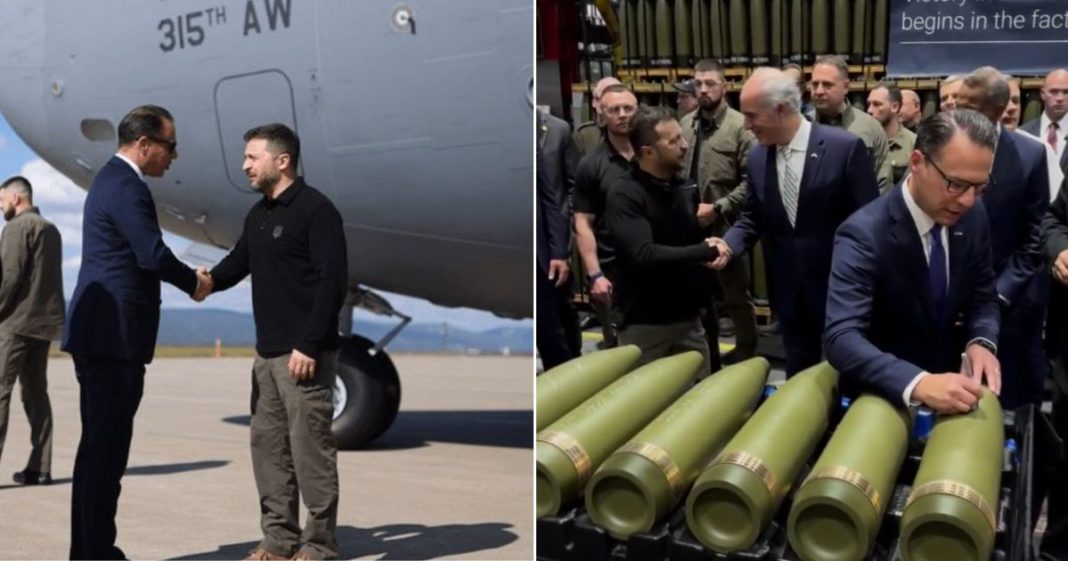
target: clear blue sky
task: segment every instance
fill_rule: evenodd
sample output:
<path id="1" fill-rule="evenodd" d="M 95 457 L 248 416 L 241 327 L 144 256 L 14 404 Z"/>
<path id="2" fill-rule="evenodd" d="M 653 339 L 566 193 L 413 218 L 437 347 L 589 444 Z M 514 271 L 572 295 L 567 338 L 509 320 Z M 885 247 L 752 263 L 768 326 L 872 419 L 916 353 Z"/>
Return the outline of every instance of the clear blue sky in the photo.
<path id="1" fill-rule="evenodd" d="M 63 237 L 63 257 L 64 289 L 68 299 L 74 288 L 81 257 L 81 236 L 82 210 L 85 192 L 41 159 L 23 143 L 0 113 L 0 181 L 14 175 L 24 175 L 33 184 L 35 202 L 43 215 L 57 225 Z M 418 323 L 448 323 L 454 326 L 477 331 L 498 327 L 530 327 L 533 323 L 529 320 L 516 321 L 499 318 L 487 312 L 463 308 L 457 309 L 440 307 L 423 300 L 395 294 L 383 293 L 398 311 L 410 316 Z M 251 312 L 250 284 L 246 281 L 231 290 L 211 297 L 204 305 L 211 307 L 236 311 Z M 163 308 L 186 308 L 198 306 L 183 293 L 168 284 L 163 284 Z M 192 244 L 189 240 L 164 232 L 165 242 L 180 258 Z M 367 318 L 381 321 L 385 319 L 356 311 L 356 331 L 360 322 Z M 219 250 L 215 258 L 220 258 L 225 254 Z"/>

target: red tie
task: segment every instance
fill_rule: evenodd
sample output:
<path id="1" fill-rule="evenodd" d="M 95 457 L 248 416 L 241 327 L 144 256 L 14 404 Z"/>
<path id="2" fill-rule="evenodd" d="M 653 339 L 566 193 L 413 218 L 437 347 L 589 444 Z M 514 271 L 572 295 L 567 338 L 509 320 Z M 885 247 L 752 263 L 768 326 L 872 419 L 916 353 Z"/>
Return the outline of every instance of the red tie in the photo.
<path id="1" fill-rule="evenodd" d="M 1057 136 L 1058 122 L 1051 122 L 1048 128 L 1047 141 L 1050 146 L 1051 146 L 1055 152 L 1057 150 L 1058 134 Z"/>

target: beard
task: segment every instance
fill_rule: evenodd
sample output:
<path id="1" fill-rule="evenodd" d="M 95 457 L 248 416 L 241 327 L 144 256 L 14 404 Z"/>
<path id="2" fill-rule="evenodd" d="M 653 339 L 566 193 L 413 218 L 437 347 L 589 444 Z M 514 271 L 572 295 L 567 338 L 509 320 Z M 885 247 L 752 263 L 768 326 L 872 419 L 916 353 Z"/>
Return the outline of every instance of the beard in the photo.
<path id="1" fill-rule="evenodd" d="M 267 172 L 262 172 L 257 179 L 250 179 L 250 185 L 254 191 L 261 192 L 270 191 L 279 182 L 281 175 L 276 171 L 269 171 Z"/>
<path id="2" fill-rule="evenodd" d="M 710 97 L 702 96 L 698 98 L 698 104 L 700 108 L 704 111 L 713 111 L 719 109 L 723 102 L 724 98 L 722 95 L 718 100 L 713 101 Z"/>

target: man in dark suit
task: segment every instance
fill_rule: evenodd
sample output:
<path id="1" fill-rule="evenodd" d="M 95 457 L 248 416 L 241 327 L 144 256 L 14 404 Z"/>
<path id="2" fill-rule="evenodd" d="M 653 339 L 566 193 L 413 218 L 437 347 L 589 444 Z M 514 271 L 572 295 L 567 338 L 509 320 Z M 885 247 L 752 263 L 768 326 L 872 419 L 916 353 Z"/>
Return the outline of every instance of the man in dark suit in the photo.
<path id="1" fill-rule="evenodd" d="M 747 126 L 755 135 L 760 145 L 752 148 L 747 159 L 749 191 L 740 217 L 721 239 L 714 240 L 720 256 L 713 262 L 713 268 L 723 268 L 731 259 L 739 257 L 759 239 L 763 239 L 768 276 L 771 305 L 780 322 L 786 353 L 786 374 L 790 376 L 820 361 L 828 275 L 835 229 L 852 213 L 878 196 L 876 180 L 868 150 L 858 137 L 844 130 L 808 122 L 800 115 L 800 93 L 794 80 L 777 69 L 762 68 L 755 71 L 741 92 L 741 107 Z"/>
<path id="2" fill-rule="evenodd" d="M 1061 439 L 1068 439 L 1068 189 L 1062 184 L 1058 195 L 1043 220 L 1042 228 L 1044 255 L 1051 264 L 1052 277 L 1047 328 L 1047 347 L 1051 350 L 1053 390 L 1051 417 L 1053 425 Z M 1068 481 L 1063 475 L 1068 472 L 1068 460 L 1062 456 L 1051 462 L 1044 469 L 1036 470 L 1036 488 L 1048 491 L 1048 525 L 1041 543 L 1042 560 L 1058 560 L 1068 558 Z M 1036 498 L 1037 503 L 1041 505 L 1041 498 Z"/>
<path id="3" fill-rule="evenodd" d="M 565 121 L 546 113 L 538 111 L 537 141 L 545 159 L 548 187 L 552 190 L 560 205 L 560 214 L 564 217 L 568 231 L 572 222 L 572 200 L 575 184 L 575 175 L 579 160 L 578 152 L 574 144 L 570 125 Z M 572 283 L 575 275 L 569 275 L 569 281 L 557 288 L 560 320 L 562 323 L 570 355 L 577 356 L 581 353 L 581 332 L 577 313 L 571 301 Z M 570 230 L 568 237 L 567 257 L 571 257 Z"/>
<path id="4" fill-rule="evenodd" d="M 1000 379 L 996 350 L 999 315 L 990 250 L 990 229 L 979 196 L 989 183 L 995 137 L 995 127 L 982 115 L 969 109 L 938 113 L 921 122 L 907 177 L 887 195 L 861 209 L 842 224 L 835 237 L 826 311 L 827 323 L 824 337 L 827 360 L 840 372 L 846 390 L 871 391 L 902 407 L 916 401 L 944 414 L 969 412 L 981 395 L 980 382 L 984 377 L 995 394 L 999 391 Z M 961 320 L 968 342 L 964 348 L 970 366 L 962 368 L 958 338 L 950 334 Z"/>
<path id="5" fill-rule="evenodd" d="M 565 332 L 560 315 L 560 289 L 566 284 L 569 273 L 567 254 L 569 232 L 567 222 L 559 211 L 561 203 L 555 190 L 551 189 L 547 180 L 548 172 L 543 152 L 540 147 L 537 151 L 536 174 L 537 203 L 536 208 L 537 221 L 536 226 L 538 236 L 536 250 L 538 264 L 536 342 L 544 369 L 548 370 L 574 357 L 569 348 Z"/>
<path id="6" fill-rule="evenodd" d="M 210 288 L 210 279 L 198 279 L 197 273 L 177 259 L 163 241 L 153 199 L 143 177 L 161 177 L 178 153 L 173 117 L 162 107 L 144 106 L 133 109 L 118 125 L 119 151 L 99 171 L 90 187 L 84 208 L 82 263 L 66 321 L 62 349 L 72 354 L 79 383 L 82 431 L 73 473 L 70 558 L 75 559 L 122 559 L 126 556 L 115 544 L 116 534 L 115 519 L 121 479 L 127 464 L 135 414 L 143 392 L 145 366 L 153 359 L 160 314 L 160 283 L 161 279 L 202 300 Z"/>
<path id="7" fill-rule="evenodd" d="M 965 76 L 957 96 L 956 107 L 977 110 L 998 128 L 991 187 L 982 194 L 984 207 L 990 223 L 993 266 L 996 277 L 995 287 L 1001 304 L 1000 361 L 1003 378 L 1002 406 L 1006 409 L 1014 409 L 1026 403 L 1039 403 L 1047 370 L 1046 359 L 1041 346 L 1043 321 L 1048 291 L 1048 277 L 1043 270 L 1040 243 L 1041 221 L 1048 207 L 1050 195 L 1046 153 L 1041 144 L 998 125 L 1010 97 L 1009 81 L 993 67 L 982 67 Z"/>
<path id="8" fill-rule="evenodd" d="M 1020 128 L 1048 144 L 1057 154 L 1061 169 L 1068 169 L 1068 150 L 1064 150 L 1068 137 L 1068 69 L 1056 69 L 1049 73 L 1045 79 L 1040 93 L 1044 108 L 1043 112 L 1040 117 L 1023 124 Z"/>

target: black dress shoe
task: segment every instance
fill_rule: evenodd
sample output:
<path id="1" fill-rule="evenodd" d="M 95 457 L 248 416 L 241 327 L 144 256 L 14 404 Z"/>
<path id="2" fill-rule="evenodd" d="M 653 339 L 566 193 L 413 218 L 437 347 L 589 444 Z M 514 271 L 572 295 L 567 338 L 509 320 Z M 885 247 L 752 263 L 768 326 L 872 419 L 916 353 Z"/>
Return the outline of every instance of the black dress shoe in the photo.
<path id="1" fill-rule="evenodd" d="M 50 473 L 25 470 L 23 471 L 13 473 L 13 479 L 15 483 L 26 485 L 48 485 L 52 483 L 52 478 Z"/>

